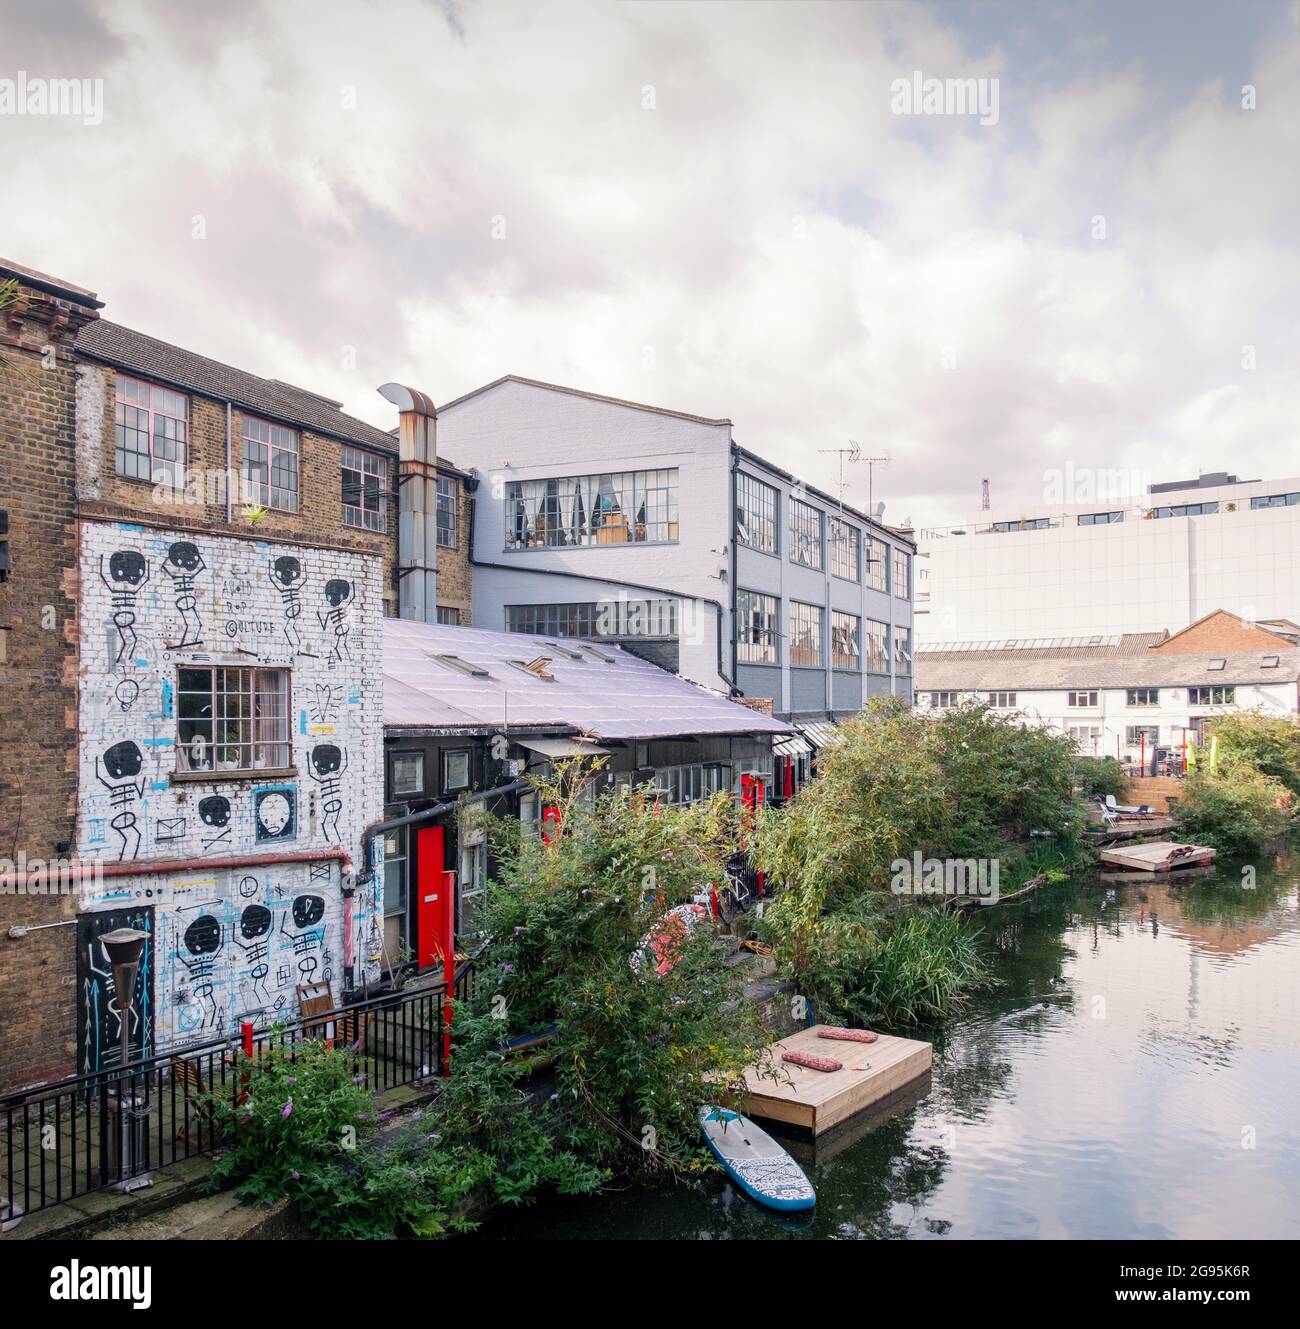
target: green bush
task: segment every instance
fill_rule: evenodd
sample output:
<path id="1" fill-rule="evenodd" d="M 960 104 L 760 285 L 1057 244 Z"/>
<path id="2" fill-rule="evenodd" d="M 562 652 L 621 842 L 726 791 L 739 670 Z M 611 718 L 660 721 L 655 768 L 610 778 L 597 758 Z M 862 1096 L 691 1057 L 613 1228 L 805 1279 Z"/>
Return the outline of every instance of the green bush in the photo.
<path id="1" fill-rule="evenodd" d="M 1266 775 L 1281 781 L 1293 795 L 1300 795 L 1300 725 L 1294 717 L 1267 716 L 1257 710 L 1215 717 L 1209 729 L 1210 736 L 1218 741 L 1219 759 L 1247 763 Z"/>
<path id="2" fill-rule="evenodd" d="M 1282 781 L 1264 773 L 1242 759 L 1220 757 L 1213 774 L 1202 765 L 1189 774 L 1174 813 L 1179 838 L 1213 847 L 1228 854 L 1247 853 L 1283 836 L 1291 824 L 1290 793 Z"/>
<path id="3" fill-rule="evenodd" d="M 1102 798 L 1109 794 L 1122 801 L 1125 790 L 1125 779 L 1121 765 L 1114 757 L 1106 756 L 1099 759 L 1080 756 L 1076 765 L 1075 778 L 1080 791 L 1089 798 Z"/>

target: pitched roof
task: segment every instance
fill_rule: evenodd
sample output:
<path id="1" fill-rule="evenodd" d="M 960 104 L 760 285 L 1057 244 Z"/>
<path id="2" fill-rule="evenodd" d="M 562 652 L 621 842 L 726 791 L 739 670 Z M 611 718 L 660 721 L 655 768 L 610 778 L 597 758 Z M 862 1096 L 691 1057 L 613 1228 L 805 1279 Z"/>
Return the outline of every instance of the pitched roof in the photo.
<path id="1" fill-rule="evenodd" d="M 329 437 L 396 455 L 397 443 L 388 433 L 342 412 L 339 403 L 302 388 L 240 370 L 101 318 L 87 325 L 77 336 L 77 353 L 163 383 L 237 405 L 252 412 Z"/>
<path id="2" fill-rule="evenodd" d="M 725 418 L 713 419 L 666 408 L 654 406 L 511 374 L 507 374 L 436 408 L 440 416 L 446 411 L 508 382 L 566 394 L 637 410 L 659 414 L 708 425 L 732 425 L 732 420 Z"/>
<path id="3" fill-rule="evenodd" d="M 388 618 L 384 620 L 385 726 L 394 729 L 498 730 L 522 726 L 566 729 L 604 739 L 629 740 L 701 735 L 792 734 L 792 727 L 693 684 L 613 645 Z M 523 667 L 540 657 L 547 658 L 547 679 Z M 448 655 L 482 676 L 439 661 Z"/>
<path id="4" fill-rule="evenodd" d="M 1228 625 L 1228 630 L 1236 634 L 1239 650 L 1268 650 L 1274 642 L 1278 648 L 1286 649 L 1294 644 L 1285 634 L 1260 623 L 1250 622 L 1229 611 L 1216 609 L 1169 636 L 1160 646 L 1161 650 L 1173 653 L 1195 649 L 1196 638 L 1204 634 L 1207 625 L 1215 623 Z M 1220 645 L 1220 651 L 1230 648 L 1230 641 Z"/>

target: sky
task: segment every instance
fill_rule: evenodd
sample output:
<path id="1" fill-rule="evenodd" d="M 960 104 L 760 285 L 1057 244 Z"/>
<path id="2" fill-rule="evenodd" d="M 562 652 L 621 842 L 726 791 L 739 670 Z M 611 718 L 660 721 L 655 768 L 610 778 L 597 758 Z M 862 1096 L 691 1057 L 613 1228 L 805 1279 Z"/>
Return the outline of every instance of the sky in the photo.
<path id="1" fill-rule="evenodd" d="M 395 378 L 445 403 L 508 372 L 734 422 L 736 441 L 836 494 L 842 447 L 889 459 L 872 481 L 889 521 L 934 527 L 969 517 L 988 478 L 995 508 L 1039 503 L 1062 468 L 1143 471 L 1158 481 L 1226 469 L 1250 479 L 1300 474 L 1300 3 L 1294 0 L 1205 3 L 613 3 L 486 0 L 229 0 L 223 5 L 52 0 L 0 7 L 0 77 L 102 79 L 102 117 L 0 114 L 4 172 L 0 256 L 98 291 L 107 318 L 243 368 L 311 388 L 384 428 L 396 418 L 374 389 Z M 996 102 L 995 117 L 940 99 L 940 113 L 909 113 L 897 81 L 973 79 Z M 847 502 L 867 505 L 867 466 L 846 465 Z"/>

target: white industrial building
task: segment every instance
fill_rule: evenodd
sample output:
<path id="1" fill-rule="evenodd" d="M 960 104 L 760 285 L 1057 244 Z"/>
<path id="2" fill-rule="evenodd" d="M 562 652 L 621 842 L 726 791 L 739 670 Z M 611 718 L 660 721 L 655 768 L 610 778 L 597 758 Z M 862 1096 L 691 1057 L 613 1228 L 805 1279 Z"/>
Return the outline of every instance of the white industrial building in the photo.
<path id="1" fill-rule="evenodd" d="M 1125 486 L 1123 475 L 1083 474 L 1049 478 L 1044 491 L 1080 501 L 1054 502 L 981 512 L 964 525 L 919 531 L 916 622 L 918 643 L 974 644 L 986 648 L 1000 641 L 1018 643 L 1145 632 L 1159 627 L 1175 632 L 1216 609 L 1226 609 L 1247 620 L 1300 619 L 1300 479 L 1242 481 L 1222 473 L 1163 484 Z"/>

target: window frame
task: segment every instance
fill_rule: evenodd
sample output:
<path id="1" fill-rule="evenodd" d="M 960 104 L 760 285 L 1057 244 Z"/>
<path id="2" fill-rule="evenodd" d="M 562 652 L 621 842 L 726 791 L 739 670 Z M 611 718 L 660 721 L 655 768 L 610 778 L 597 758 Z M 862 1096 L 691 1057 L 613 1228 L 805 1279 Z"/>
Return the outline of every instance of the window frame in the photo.
<path id="1" fill-rule="evenodd" d="M 1067 709 L 1098 709 L 1100 705 L 1100 690 L 1088 689 L 1078 689 L 1074 690 L 1067 690 Z M 1076 700 L 1081 697 L 1092 699 L 1084 701 Z"/>
<path id="2" fill-rule="evenodd" d="M 764 592 L 737 587 L 737 602 L 735 619 L 736 657 L 738 663 L 775 665 L 780 663 L 779 619 L 780 611 L 780 598 Z M 753 616 L 756 610 L 762 615 L 765 621 L 755 634 Z M 742 597 L 750 597 L 749 607 L 742 607 Z M 746 634 L 742 640 L 742 627 Z"/>
<path id="3" fill-rule="evenodd" d="M 292 669 L 257 665 L 231 665 L 177 664 L 176 668 L 175 765 L 172 778 L 207 780 L 259 778 L 294 773 L 292 718 Z M 182 737 L 182 725 L 205 726 L 209 735 L 204 739 L 209 764 L 201 766 L 192 765 L 193 745 L 200 732 Z M 201 697 L 206 694 L 210 698 L 207 718 L 184 715 L 186 697 Z M 220 673 L 225 684 L 227 674 L 250 675 L 250 688 L 216 688 Z M 182 674 L 206 673 L 209 677 L 209 688 L 182 687 Z M 258 720 L 281 721 L 273 738 L 253 737 Z M 283 700 L 268 716 L 256 714 L 259 697 L 274 696 Z M 232 750 L 250 758 L 249 764 L 220 765 L 220 752 Z M 283 762 L 257 765 L 259 748 L 277 749 L 272 755 L 284 757 Z M 272 675 L 278 685 L 275 690 L 257 687 L 259 675 Z M 236 725 L 236 739 L 215 737 L 219 726 Z M 239 699 L 238 711 L 242 712 L 247 698 L 247 713 L 229 714 L 229 699 Z M 246 724 L 249 737 L 241 737 Z"/>
<path id="4" fill-rule="evenodd" d="M 472 748 L 466 748 L 443 749 L 441 753 L 441 787 L 443 793 L 452 793 L 472 788 Z M 465 780 L 463 784 L 451 784 L 451 758 L 465 758 Z"/>
<path id="5" fill-rule="evenodd" d="M 734 491 L 736 513 L 735 537 L 738 544 L 757 552 L 779 557 L 780 511 L 780 491 L 775 487 L 742 470 L 737 470 Z M 770 542 L 764 542 L 753 539 L 756 529 L 767 533 Z M 742 495 L 742 489 L 755 492 Z"/>
<path id="6" fill-rule="evenodd" d="M 830 649 L 832 669 L 857 673 L 862 672 L 862 652 L 861 617 L 848 612 L 832 609 L 830 620 Z M 837 628 L 840 634 L 839 638 L 842 642 L 845 628 L 849 629 L 853 653 L 850 657 L 839 652 L 837 642 Z"/>
<path id="7" fill-rule="evenodd" d="M 1126 688 L 1126 707 L 1138 708 L 1153 707 L 1160 705 L 1160 689 L 1151 687 Z M 1146 694 L 1144 699 L 1141 694 Z"/>
<path id="8" fill-rule="evenodd" d="M 912 559 L 909 551 L 899 546 L 892 546 L 891 571 L 892 593 L 895 598 L 909 600 L 911 595 L 911 583 Z M 900 578 L 900 566 L 903 588 L 900 593 L 898 585 Z"/>
<path id="9" fill-rule="evenodd" d="M 1193 685 L 1188 687 L 1188 706 L 1219 706 L 1236 705 L 1235 694 L 1235 685 Z M 1210 693 L 1209 699 L 1203 699 L 1196 695 L 1202 693 Z M 1215 694 L 1222 694 L 1216 698 Z"/>
<path id="10" fill-rule="evenodd" d="M 885 622 L 867 617 L 867 629 L 863 637 L 864 653 L 864 672 L 887 676 L 891 673 L 892 645 L 890 633 L 890 625 Z M 879 659 L 880 668 L 874 668 L 872 662 Z M 879 645 L 879 654 L 877 655 L 877 641 Z M 879 634 L 874 630 L 880 628 Z"/>
<path id="11" fill-rule="evenodd" d="M 864 570 L 864 583 L 868 588 L 889 595 L 892 566 L 891 552 L 894 547 L 888 541 L 868 533 L 866 537 L 866 547 L 863 560 Z M 872 567 L 879 564 L 879 575 L 873 574 Z M 880 558 L 871 557 L 879 550 Z"/>
<path id="12" fill-rule="evenodd" d="M 796 668 L 825 669 L 825 619 L 823 606 L 793 599 L 789 599 L 787 654 L 790 667 Z M 808 653 L 809 647 L 797 645 L 803 636 L 804 627 L 811 631 L 814 621 L 816 625 L 816 660 L 796 658 L 800 652 Z M 801 610 L 809 611 L 807 615 L 800 615 Z"/>
<path id="13" fill-rule="evenodd" d="M 542 549 L 679 544 L 679 467 L 663 467 L 513 480 L 506 484 L 504 550 L 511 553 Z"/>
<path id="14" fill-rule="evenodd" d="M 256 415 L 244 413 L 241 420 L 241 474 L 245 494 L 251 495 L 258 504 L 275 511 L 297 514 L 301 509 L 302 476 L 301 471 L 301 434 L 299 430 Z M 277 458 L 292 457 L 293 486 L 289 487 L 275 484 Z M 250 447 L 265 449 L 265 460 L 254 463 L 250 458 Z M 254 464 L 265 468 L 265 480 L 253 479 L 249 467 Z M 265 428 L 268 432 L 265 439 L 249 435 L 250 426 Z M 277 495 L 290 494 L 291 501 L 278 500 Z M 293 440 L 291 447 L 283 439 Z"/>
<path id="15" fill-rule="evenodd" d="M 388 478 L 388 458 L 355 445 L 342 443 L 340 457 L 342 522 L 346 526 L 381 534 L 386 533 L 389 495 Z M 353 484 L 357 501 L 349 503 L 349 472 L 359 477 Z M 372 494 L 376 496 L 377 506 L 368 505 Z"/>
<path id="16" fill-rule="evenodd" d="M 817 571 L 823 571 L 825 563 L 824 550 L 825 526 L 825 515 L 821 509 L 809 503 L 791 496 L 787 502 L 788 514 L 787 525 L 790 563 Z M 809 514 L 815 519 L 815 543 L 810 529 Z M 806 556 L 815 552 L 815 562 Z"/>
<path id="17" fill-rule="evenodd" d="M 459 525 L 458 520 L 458 498 L 459 484 L 455 477 L 439 475 L 436 480 L 436 488 L 435 538 L 437 547 L 454 550 L 458 548 Z M 446 491 L 443 486 L 449 487 Z"/>
<path id="18" fill-rule="evenodd" d="M 830 551 L 830 570 L 832 575 L 857 585 L 861 580 L 861 530 L 856 525 L 837 515 L 831 515 L 828 520 L 828 540 Z M 849 540 L 844 538 L 847 533 Z"/>
<path id="19" fill-rule="evenodd" d="M 165 483 L 176 489 L 183 489 L 188 468 L 191 400 L 189 394 L 137 375 L 118 372 L 115 377 L 114 422 L 114 474 L 130 481 L 154 485 Z M 138 436 L 141 430 L 120 417 L 127 411 L 143 412 L 146 426 L 144 433 L 147 452 L 127 451 L 123 442 L 128 431 Z M 176 415 L 155 406 L 155 395 L 161 393 L 176 398 L 183 404 L 184 415 Z M 158 420 L 180 423 L 183 433 L 179 438 L 158 438 L 155 425 Z M 123 467 L 126 457 L 148 458 L 148 476 L 132 475 Z M 139 400 L 132 401 L 123 395 L 123 387 L 129 384 L 148 391 L 148 404 L 143 406 Z M 180 456 L 174 458 L 163 458 L 160 463 L 155 446 L 160 441 L 177 445 Z"/>
<path id="20" fill-rule="evenodd" d="M 427 755 L 424 749 L 397 749 L 389 753 L 390 795 L 394 801 L 399 801 L 403 798 L 424 795 L 427 781 Z M 397 764 L 400 759 L 418 758 L 419 764 L 419 779 L 418 786 L 413 788 L 399 788 L 397 781 Z"/>

